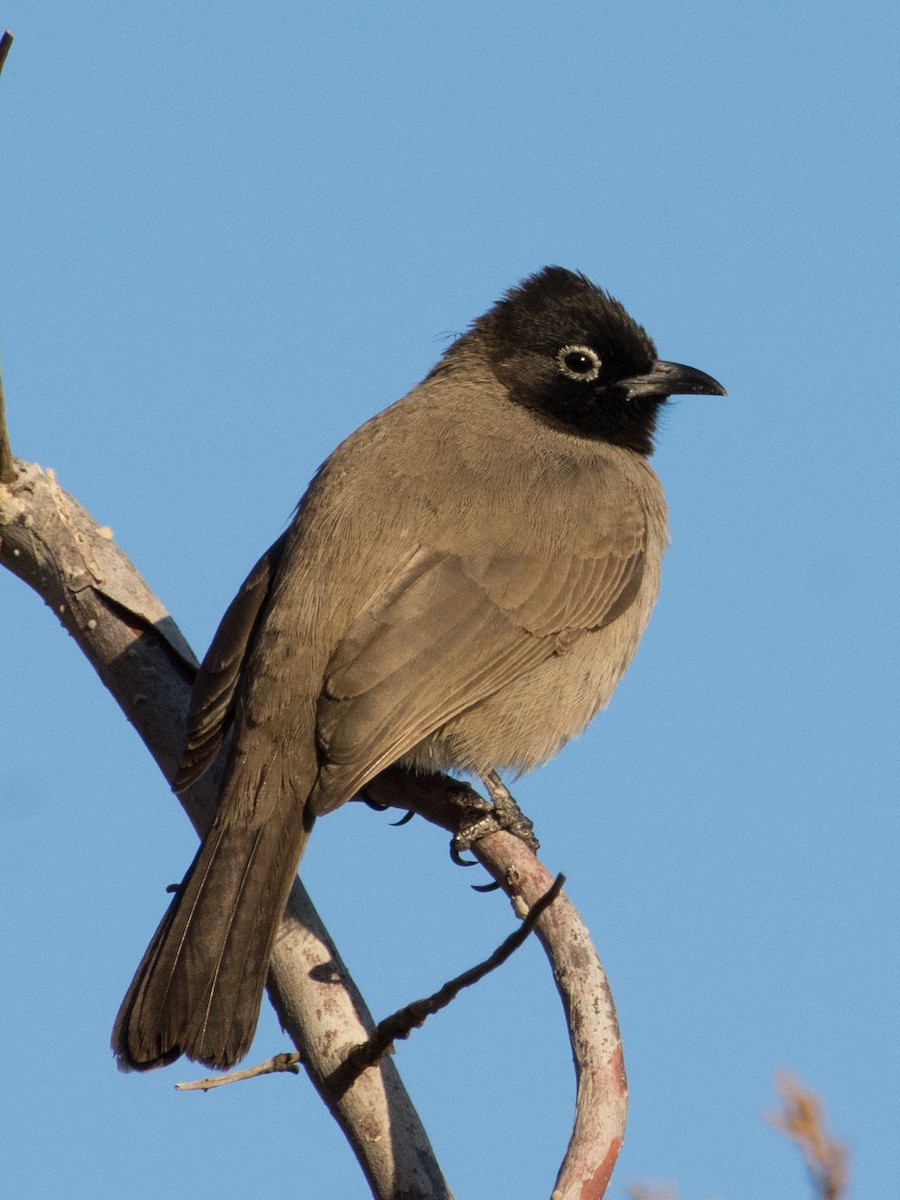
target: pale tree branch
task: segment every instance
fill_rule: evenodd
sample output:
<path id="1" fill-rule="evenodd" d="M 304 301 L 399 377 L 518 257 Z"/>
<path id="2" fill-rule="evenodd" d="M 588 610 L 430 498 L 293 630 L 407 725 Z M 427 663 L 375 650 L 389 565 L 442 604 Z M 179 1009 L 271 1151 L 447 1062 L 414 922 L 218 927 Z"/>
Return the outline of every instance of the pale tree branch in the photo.
<path id="1" fill-rule="evenodd" d="M 617 1017 L 609 983 L 588 931 L 575 908 L 563 892 L 536 921 L 536 933 L 548 957 L 565 1012 L 577 1078 L 576 1112 L 571 1138 L 552 1193 L 552 1200 L 599 1200 L 604 1195 L 624 1138 L 628 1093 Z M 372 801 L 407 808 L 456 834 L 471 812 L 471 805 L 482 806 L 486 804 L 465 785 L 444 777 L 418 777 L 395 766 L 382 773 L 365 790 Z M 551 887 L 554 879 L 524 842 L 504 831 L 478 840 L 471 850 L 511 899 L 520 915 L 529 910 Z"/>
<path id="2" fill-rule="evenodd" d="M 57 483 L 53 472 L 15 460 L 15 483 L 0 487 L 0 563 L 29 584 L 47 603 L 87 657 L 170 781 L 180 757 L 182 730 L 196 662 L 175 623 L 113 540 Z M 367 1039 L 375 1025 L 300 881 L 296 879 L 273 953 L 268 989 L 280 1021 L 299 1052 L 315 1086 L 344 1131 L 378 1200 L 431 1200 L 450 1196 L 426 1135 L 389 1057 L 364 1072 L 340 1095 L 328 1084 L 346 1049 Z M 208 828 L 217 797 L 218 771 L 215 766 L 181 800 L 199 834 Z"/>

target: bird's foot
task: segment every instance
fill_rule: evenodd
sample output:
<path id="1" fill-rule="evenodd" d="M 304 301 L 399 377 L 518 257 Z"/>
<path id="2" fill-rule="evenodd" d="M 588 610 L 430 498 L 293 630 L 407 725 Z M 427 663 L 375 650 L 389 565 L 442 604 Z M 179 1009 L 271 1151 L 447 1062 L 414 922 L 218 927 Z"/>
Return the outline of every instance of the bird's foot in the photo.
<path id="1" fill-rule="evenodd" d="M 461 865 L 468 865 L 460 856 L 478 840 L 493 833 L 506 831 L 521 839 L 533 852 L 539 848 L 539 842 L 533 831 L 533 823 L 524 815 L 513 797 L 496 772 L 492 771 L 481 777 L 493 803 L 493 809 L 487 812 L 478 813 L 463 823 L 451 842 L 451 857 Z"/>

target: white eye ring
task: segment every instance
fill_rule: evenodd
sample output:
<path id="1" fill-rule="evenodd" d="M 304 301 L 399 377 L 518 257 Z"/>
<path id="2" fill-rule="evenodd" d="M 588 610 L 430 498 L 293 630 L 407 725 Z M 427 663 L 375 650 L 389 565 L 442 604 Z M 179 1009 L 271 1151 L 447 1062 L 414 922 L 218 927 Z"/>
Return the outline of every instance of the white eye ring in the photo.
<path id="1" fill-rule="evenodd" d="M 590 382 L 596 379 L 600 372 L 602 364 L 601 359 L 591 347 L 579 344 L 571 344 L 563 347 L 557 352 L 556 359 L 561 373 L 574 380 L 581 382 Z"/>

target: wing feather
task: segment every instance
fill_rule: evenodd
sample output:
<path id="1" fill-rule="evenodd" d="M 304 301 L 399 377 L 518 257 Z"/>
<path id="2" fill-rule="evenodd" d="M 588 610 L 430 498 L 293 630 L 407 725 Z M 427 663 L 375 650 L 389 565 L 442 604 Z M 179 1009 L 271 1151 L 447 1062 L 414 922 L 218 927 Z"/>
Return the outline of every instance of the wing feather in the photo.
<path id="1" fill-rule="evenodd" d="M 283 535 L 266 551 L 253 568 L 224 615 L 196 677 L 186 722 L 186 743 L 181 764 L 173 785 L 175 792 L 184 791 L 201 777 L 217 756 L 231 723 L 235 695 L 244 663 L 273 584 L 282 556 L 287 535 Z"/>
<path id="2" fill-rule="evenodd" d="M 539 665 L 549 657 L 566 651 L 583 633 L 604 626 L 626 609 L 638 592 L 644 567 L 645 530 L 636 528 L 633 535 L 603 546 L 597 557 L 585 558 L 559 553 L 542 559 L 525 555 L 459 555 L 419 549 L 352 623 L 331 658 L 317 709 L 317 734 L 323 761 L 314 806 L 317 812 L 329 811 L 359 790 L 369 779 L 445 723 Z"/>

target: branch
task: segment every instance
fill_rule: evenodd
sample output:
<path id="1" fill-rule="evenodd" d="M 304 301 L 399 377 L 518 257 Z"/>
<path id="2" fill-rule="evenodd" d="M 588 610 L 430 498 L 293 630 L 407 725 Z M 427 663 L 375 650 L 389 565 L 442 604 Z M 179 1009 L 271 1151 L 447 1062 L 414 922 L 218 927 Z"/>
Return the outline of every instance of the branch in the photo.
<path id="1" fill-rule="evenodd" d="M 170 781 L 180 759 L 181 735 L 197 662 L 172 619 L 113 540 L 111 531 L 100 527 L 57 483 L 54 473 L 14 459 L 15 483 L 0 487 L 0 561 L 41 596 L 81 648 Z M 366 1071 L 340 1096 L 328 1083 L 350 1046 L 368 1039 L 375 1025 L 300 881 L 296 879 L 271 960 L 268 990 L 280 1020 L 297 1049 L 316 1088 L 345 1133 L 377 1200 L 447 1200 L 451 1196 L 419 1119 L 389 1057 Z M 199 834 L 209 827 L 217 798 L 219 771 L 215 765 L 181 800 Z"/>
<path id="2" fill-rule="evenodd" d="M 299 1074 L 300 1056 L 298 1052 L 289 1052 L 276 1055 L 263 1062 L 242 1070 L 189 1082 L 177 1083 L 174 1088 L 180 1091 L 201 1090 L 205 1092 L 212 1089 L 253 1078 L 276 1073 L 284 1073 Z"/>
<path id="3" fill-rule="evenodd" d="M 378 1062 L 391 1048 L 394 1041 L 408 1038 L 413 1029 L 421 1027 L 429 1016 L 434 1015 L 450 1004 L 463 989 L 473 986 L 487 975 L 501 966 L 527 939 L 541 915 L 560 893 L 565 877 L 559 875 L 526 915 L 521 926 L 504 940 L 487 959 L 450 980 L 429 997 L 412 1002 L 381 1021 L 366 1042 L 352 1049 L 339 1070 L 348 1085 L 366 1068 Z"/>
<path id="4" fill-rule="evenodd" d="M 2 376 L 0 376 L 0 485 L 13 483 L 15 479 L 15 468 L 8 435 L 2 381 Z M 14 38 L 8 29 L 0 37 L 0 73 L 1 73 Z"/>
<path id="5" fill-rule="evenodd" d="M 539 918 L 535 930 L 548 957 L 566 1016 L 577 1077 L 576 1111 L 572 1135 L 552 1193 L 552 1200 L 599 1200 L 604 1195 L 624 1138 L 628 1094 L 618 1023 L 610 987 L 588 931 L 574 907 L 563 892 Z M 374 802 L 406 808 L 456 834 L 474 809 L 484 809 L 487 803 L 464 784 L 445 777 L 421 777 L 393 765 L 365 787 L 368 798 Z M 507 894 L 520 914 L 532 908 L 553 884 L 553 877 L 521 840 L 503 831 L 478 840 L 470 849 Z"/>

